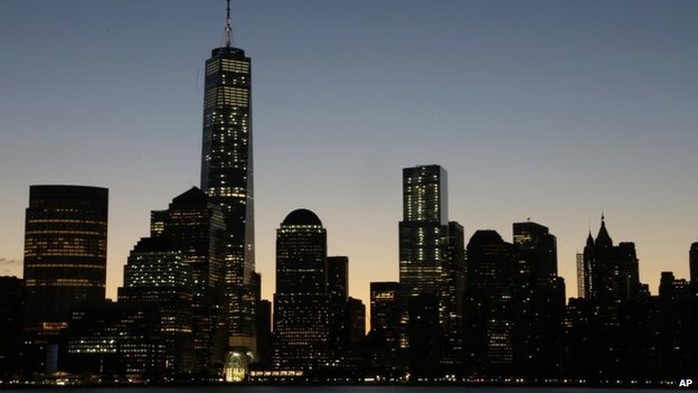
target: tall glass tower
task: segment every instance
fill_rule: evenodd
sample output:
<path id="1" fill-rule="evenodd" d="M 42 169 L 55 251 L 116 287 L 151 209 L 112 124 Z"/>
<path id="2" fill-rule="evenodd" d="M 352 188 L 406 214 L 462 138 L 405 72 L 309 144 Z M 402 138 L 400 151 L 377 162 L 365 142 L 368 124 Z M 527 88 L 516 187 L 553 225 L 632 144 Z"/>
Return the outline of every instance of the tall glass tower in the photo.
<path id="1" fill-rule="evenodd" d="M 251 112 L 251 62 L 242 49 L 231 47 L 230 7 L 228 6 L 225 46 L 213 50 L 211 57 L 206 62 L 206 70 L 204 95 L 201 188 L 209 197 L 212 202 L 221 206 L 227 230 L 226 273 L 225 279 L 229 318 L 229 347 L 254 351 L 256 346 L 255 329 L 256 287 L 254 253 L 253 162 Z"/>
<path id="2" fill-rule="evenodd" d="M 436 373 L 436 364 L 440 363 L 444 372 L 454 369 L 459 358 L 462 325 L 460 301 L 465 279 L 463 227 L 457 223 L 448 221 L 447 171 L 438 164 L 403 168 L 403 219 L 399 224 L 399 280 L 401 288 L 402 322 L 408 333 L 402 335 L 400 346 L 405 349 L 409 348 L 410 368 L 415 375 L 424 375 Z"/>

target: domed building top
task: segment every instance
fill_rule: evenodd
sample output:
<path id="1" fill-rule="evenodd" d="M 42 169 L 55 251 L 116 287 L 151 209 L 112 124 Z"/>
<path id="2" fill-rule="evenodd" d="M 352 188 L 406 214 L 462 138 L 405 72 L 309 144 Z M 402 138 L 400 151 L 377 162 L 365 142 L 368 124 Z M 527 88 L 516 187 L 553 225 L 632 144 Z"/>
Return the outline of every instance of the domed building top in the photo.
<path id="1" fill-rule="evenodd" d="M 296 209 L 287 215 L 285 219 L 283 220 L 282 225 L 287 226 L 322 226 L 322 223 L 318 216 L 313 212 L 307 209 Z"/>

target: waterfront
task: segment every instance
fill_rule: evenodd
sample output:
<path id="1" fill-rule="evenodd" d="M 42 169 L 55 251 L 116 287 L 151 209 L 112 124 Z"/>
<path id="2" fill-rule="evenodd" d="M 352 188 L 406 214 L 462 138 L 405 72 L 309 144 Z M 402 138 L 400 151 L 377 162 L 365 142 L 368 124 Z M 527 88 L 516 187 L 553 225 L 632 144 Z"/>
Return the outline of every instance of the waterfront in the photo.
<path id="1" fill-rule="evenodd" d="M 585 392 L 600 393 L 620 393 L 641 391 L 647 393 L 655 393 L 671 391 L 675 389 L 644 389 L 622 388 L 561 387 L 484 387 L 462 386 L 321 386 L 307 385 L 285 386 L 260 386 L 228 385 L 230 386 L 188 387 L 63 387 L 54 388 L 63 393 L 79 392 L 84 393 L 116 393 L 124 389 L 128 389 L 130 393 L 192 393 L 196 392 L 213 393 L 292 393 L 299 392 L 322 393 L 427 393 L 435 392 L 442 393 L 534 393 L 538 392 L 553 393 L 581 393 Z M 2 389 L 6 393 L 19 392 L 25 393 L 36 392 L 44 392 L 47 388 L 38 388 L 6 389 Z"/>

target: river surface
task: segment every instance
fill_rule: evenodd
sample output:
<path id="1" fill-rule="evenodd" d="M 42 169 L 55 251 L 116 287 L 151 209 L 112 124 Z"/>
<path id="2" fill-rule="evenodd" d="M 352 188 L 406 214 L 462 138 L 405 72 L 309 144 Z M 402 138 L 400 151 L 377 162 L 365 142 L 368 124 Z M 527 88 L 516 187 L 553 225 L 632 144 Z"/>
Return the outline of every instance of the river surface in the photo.
<path id="1" fill-rule="evenodd" d="M 301 386 L 226 386 L 204 387 L 87 387 L 73 388 L 69 387 L 52 389 L 0 389 L 4 393 L 36 393 L 52 391 L 63 393 L 118 393 L 122 391 L 128 391 L 128 393 L 299 393 L 303 392 L 314 393 L 446 393 L 580 393 L 662 393 L 685 389 L 660 389 L 594 388 L 586 387 L 570 388 L 548 387 L 493 387 L 443 386 L 432 387 L 416 386 L 313 386 L 303 385 Z"/>

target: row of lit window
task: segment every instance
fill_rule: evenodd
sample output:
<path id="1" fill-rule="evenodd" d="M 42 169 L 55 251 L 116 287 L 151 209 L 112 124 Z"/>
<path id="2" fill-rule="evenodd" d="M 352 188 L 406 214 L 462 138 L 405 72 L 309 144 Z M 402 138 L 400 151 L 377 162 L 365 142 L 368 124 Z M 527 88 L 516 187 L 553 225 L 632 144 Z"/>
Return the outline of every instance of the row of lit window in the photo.
<path id="1" fill-rule="evenodd" d="M 228 72 L 244 73 L 249 74 L 250 70 L 250 63 L 246 61 L 235 60 L 227 59 L 218 59 L 207 62 L 206 69 L 206 75 L 210 75 L 221 71 Z"/>

